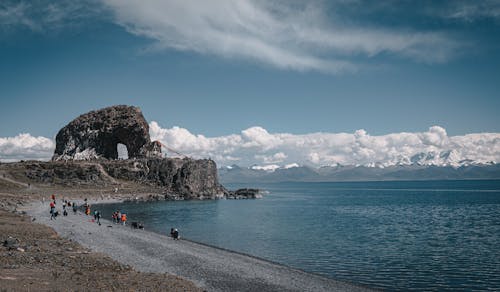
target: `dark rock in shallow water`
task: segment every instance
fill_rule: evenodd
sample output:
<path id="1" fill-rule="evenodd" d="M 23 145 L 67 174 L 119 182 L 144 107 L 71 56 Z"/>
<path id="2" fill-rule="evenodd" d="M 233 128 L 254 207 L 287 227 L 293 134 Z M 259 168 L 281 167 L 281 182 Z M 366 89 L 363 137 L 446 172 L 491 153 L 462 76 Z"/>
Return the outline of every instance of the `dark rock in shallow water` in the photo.
<path id="1" fill-rule="evenodd" d="M 141 111 L 138 107 L 121 105 L 109 107 L 84 114 L 75 119 L 59 131 L 56 137 L 56 148 L 52 160 L 87 160 L 99 158 L 118 159 L 118 154 L 117 145 L 120 143 L 126 146 L 129 158 L 149 157 L 154 156 L 161 152 L 161 146 L 156 142 L 151 142 L 149 134 L 149 127 Z"/>
<path id="2" fill-rule="evenodd" d="M 235 191 L 231 191 L 227 194 L 227 198 L 230 199 L 252 199 L 261 198 L 262 196 L 259 189 L 247 188 L 242 188 L 244 189 L 239 189 Z"/>

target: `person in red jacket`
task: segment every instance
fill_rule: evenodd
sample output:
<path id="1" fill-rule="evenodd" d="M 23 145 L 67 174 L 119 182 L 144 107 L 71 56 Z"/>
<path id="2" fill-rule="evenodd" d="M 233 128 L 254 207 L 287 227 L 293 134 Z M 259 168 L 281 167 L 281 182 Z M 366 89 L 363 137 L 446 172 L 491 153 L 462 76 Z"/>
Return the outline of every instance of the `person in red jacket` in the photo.
<path id="1" fill-rule="evenodd" d="M 123 225 L 126 225 L 127 217 L 125 213 L 122 213 L 121 216 L 121 222 L 123 222 Z"/>
<path id="2" fill-rule="evenodd" d="M 53 201 L 51 202 L 50 203 L 50 212 L 51 216 L 50 218 L 51 220 L 56 219 L 55 208 L 55 202 Z"/>

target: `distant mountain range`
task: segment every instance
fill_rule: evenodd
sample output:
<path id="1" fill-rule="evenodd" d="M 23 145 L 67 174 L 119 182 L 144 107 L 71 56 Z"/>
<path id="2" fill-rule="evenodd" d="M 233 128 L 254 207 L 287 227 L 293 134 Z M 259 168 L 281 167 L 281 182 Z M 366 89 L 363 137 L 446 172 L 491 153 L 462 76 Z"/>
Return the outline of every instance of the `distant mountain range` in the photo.
<path id="1" fill-rule="evenodd" d="M 460 166 L 454 166 L 424 165 L 420 163 L 413 162 L 413 164 L 405 165 L 401 164 L 388 166 L 375 165 L 361 166 L 344 166 L 340 165 L 315 168 L 306 166 L 290 165 L 283 167 L 264 167 L 256 166 L 245 168 L 234 165 L 218 169 L 220 183 L 257 183 L 288 182 L 292 181 L 299 182 L 322 182 L 345 181 L 371 181 L 394 180 L 446 180 L 469 179 L 500 179 L 500 164 L 492 163 L 485 164 L 465 163 Z M 422 157 L 418 161 L 426 158 Z"/>

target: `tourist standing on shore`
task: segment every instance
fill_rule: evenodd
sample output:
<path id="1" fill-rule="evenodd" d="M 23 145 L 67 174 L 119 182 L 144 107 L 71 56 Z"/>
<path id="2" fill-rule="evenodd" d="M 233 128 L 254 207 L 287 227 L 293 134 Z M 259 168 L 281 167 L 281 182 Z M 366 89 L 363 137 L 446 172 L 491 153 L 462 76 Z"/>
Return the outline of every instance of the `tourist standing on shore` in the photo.
<path id="1" fill-rule="evenodd" d="M 177 229 L 178 228 L 171 228 L 171 232 L 170 233 L 171 237 L 175 240 L 178 240 L 179 238 L 179 233 Z"/>
<path id="2" fill-rule="evenodd" d="M 117 224 L 119 224 L 121 219 L 122 213 L 121 215 L 121 211 L 118 210 L 117 213 Z"/>
<path id="3" fill-rule="evenodd" d="M 125 213 L 122 213 L 121 216 L 121 220 L 124 226 L 126 225 L 127 217 Z"/>
<path id="4" fill-rule="evenodd" d="M 50 204 L 50 212 L 51 216 L 50 218 L 51 220 L 55 219 L 55 203 L 53 200 Z"/>
<path id="5" fill-rule="evenodd" d="M 77 211 L 77 206 L 75 202 L 74 201 L 72 206 L 74 214 L 76 215 Z"/>

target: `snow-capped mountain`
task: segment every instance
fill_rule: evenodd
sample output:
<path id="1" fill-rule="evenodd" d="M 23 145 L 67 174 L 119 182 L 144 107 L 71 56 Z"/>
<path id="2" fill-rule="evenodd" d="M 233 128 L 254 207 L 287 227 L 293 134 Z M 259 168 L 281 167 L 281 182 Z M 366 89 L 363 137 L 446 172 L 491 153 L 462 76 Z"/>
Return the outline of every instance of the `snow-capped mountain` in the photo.
<path id="1" fill-rule="evenodd" d="M 491 163 L 482 163 L 474 161 L 457 161 L 452 151 L 447 153 L 429 153 L 416 155 L 403 161 L 397 161 L 391 165 L 379 163 L 375 163 L 367 165 L 351 165 L 345 166 L 338 164 L 316 168 L 294 164 L 282 166 L 277 165 L 242 167 L 235 165 L 219 168 L 219 176 L 222 183 L 243 183 L 297 181 L 357 181 L 366 180 L 370 181 L 377 180 L 436 180 L 459 179 L 500 179 L 500 164 Z"/>

